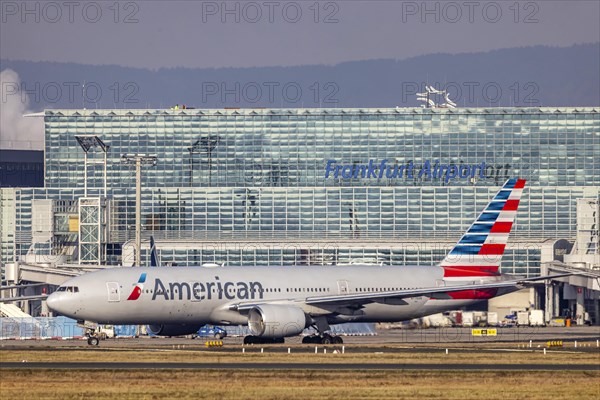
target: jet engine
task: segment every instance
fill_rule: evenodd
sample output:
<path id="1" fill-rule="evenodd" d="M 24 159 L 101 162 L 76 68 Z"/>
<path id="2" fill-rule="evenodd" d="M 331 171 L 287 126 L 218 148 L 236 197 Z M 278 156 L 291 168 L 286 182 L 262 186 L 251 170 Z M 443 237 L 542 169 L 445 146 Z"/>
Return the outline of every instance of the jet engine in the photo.
<path id="1" fill-rule="evenodd" d="M 267 304 L 269 305 L 258 305 L 251 309 L 248 315 L 248 326 L 252 335 L 267 338 L 280 338 L 298 335 L 307 327 L 310 325 L 310 318 L 299 308 L 290 306 L 276 305 Z"/>
<path id="2" fill-rule="evenodd" d="M 151 333 L 155 335 L 162 336 L 180 336 L 192 334 L 196 333 L 204 324 L 197 325 L 181 324 L 172 324 L 164 325 L 160 325 L 148 325 L 147 329 Z"/>

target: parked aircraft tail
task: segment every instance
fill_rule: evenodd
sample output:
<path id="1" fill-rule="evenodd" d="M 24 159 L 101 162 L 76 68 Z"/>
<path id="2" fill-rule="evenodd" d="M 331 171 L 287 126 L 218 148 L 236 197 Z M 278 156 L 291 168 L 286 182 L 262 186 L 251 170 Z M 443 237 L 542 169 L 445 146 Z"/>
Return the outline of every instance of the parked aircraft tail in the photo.
<path id="1" fill-rule="evenodd" d="M 522 192 L 526 181 L 521 179 L 514 178 L 508 180 L 483 211 L 442 262 L 441 265 L 444 269 L 444 278 L 464 279 L 466 277 L 498 276 L 500 264 L 517 211 Z"/>
<path id="2" fill-rule="evenodd" d="M 159 266 L 158 259 L 155 242 L 153 236 L 151 236 L 150 239 L 150 267 L 157 267 Z"/>

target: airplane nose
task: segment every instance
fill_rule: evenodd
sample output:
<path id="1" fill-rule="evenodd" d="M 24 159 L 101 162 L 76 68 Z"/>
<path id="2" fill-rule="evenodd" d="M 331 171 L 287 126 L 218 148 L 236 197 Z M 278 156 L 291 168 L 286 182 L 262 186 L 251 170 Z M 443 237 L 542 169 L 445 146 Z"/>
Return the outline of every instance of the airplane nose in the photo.
<path id="1" fill-rule="evenodd" d="M 61 303 L 60 298 L 60 294 L 56 293 L 51 293 L 46 300 L 47 305 L 50 310 L 57 313 L 61 313 L 61 309 L 60 305 Z"/>

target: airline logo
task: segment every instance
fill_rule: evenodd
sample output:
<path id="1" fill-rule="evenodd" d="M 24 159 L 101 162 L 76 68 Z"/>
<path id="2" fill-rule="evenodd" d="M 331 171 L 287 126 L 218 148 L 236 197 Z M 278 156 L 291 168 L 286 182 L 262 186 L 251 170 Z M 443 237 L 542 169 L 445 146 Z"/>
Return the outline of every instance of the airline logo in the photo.
<path id="1" fill-rule="evenodd" d="M 488 276 L 497 275 L 501 261 L 516 214 L 526 180 L 513 178 L 508 180 L 451 251 L 441 265 L 445 270 L 445 277 Z"/>
<path id="2" fill-rule="evenodd" d="M 133 289 L 127 300 L 137 300 L 140 296 L 142 292 L 146 278 L 146 274 L 145 272 L 141 274 L 139 279 L 137 283 Z"/>

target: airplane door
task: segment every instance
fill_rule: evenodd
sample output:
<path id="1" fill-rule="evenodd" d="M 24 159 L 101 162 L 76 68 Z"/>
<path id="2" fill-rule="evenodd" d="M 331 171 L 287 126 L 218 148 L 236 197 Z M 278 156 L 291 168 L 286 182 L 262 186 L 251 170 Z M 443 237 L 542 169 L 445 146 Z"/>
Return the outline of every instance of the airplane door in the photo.
<path id="1" fill-rule="evenodd" d="M 119 302 L 120 300 L 120 290 L 119 283 L 117 282 L 107 282 L 106 284 L 108 292 L 108 301 L 111 302 Z"/>
<path id="2" fill-rule="evenodd" d="M 341 281 L 337 281 L 339 294 L 347 294 L 349 293 L 348 282 L 349 281 L 343 280 L 339 280 Z"/>

